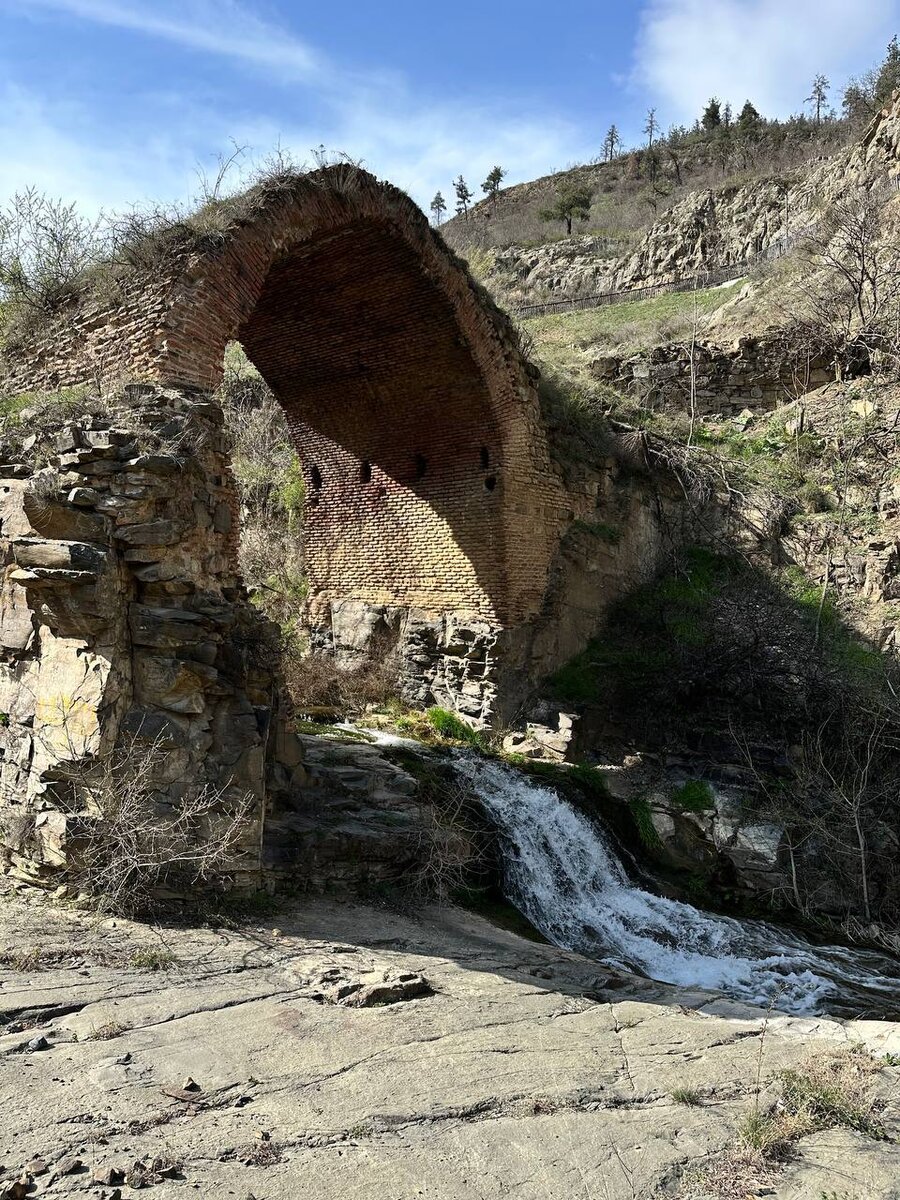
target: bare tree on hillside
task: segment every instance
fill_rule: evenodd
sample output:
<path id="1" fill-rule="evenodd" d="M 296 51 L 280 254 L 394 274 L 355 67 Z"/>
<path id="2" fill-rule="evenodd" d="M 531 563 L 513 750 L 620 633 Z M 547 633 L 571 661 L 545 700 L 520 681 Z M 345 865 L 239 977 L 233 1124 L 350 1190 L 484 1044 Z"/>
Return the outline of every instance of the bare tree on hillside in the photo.
<path id="1" fill-rule="evenodd" d="M 796 285 L 800 305 L 799 320 L 817 343 L 834 355 L 836 372 L 842 376 L 855 352 L 878 353 L 895 362 L 898 356 L 898 330 L 900 326 L 900 240 L 886 205 L 890 195 L 884 190 L 860 188 L 834 201 L 801 250 L 801 257 L 808 269 Z"/>
<path id="2" fill-rule="evenodd" d="M 652 148 L 654 142 L 654 138 L 659 129 L 659 126 L 656 117 L 656 108 L 650 108 L 647 113 L 644 128 L 644 132 L 647 136 L 648 140 L 648 149 Z"/>

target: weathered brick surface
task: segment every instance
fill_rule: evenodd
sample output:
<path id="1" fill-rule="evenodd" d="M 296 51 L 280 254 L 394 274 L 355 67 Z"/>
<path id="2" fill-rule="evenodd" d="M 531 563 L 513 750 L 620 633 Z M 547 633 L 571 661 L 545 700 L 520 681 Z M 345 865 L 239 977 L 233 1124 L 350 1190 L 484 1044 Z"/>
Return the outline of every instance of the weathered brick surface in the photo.
<path id="1" fill-rule="evenodd" d="M 281 402 L 303 461 L 311 501 L 305 535 L 313 621 L 327 623 L 330 605 L 347 597 L 438 612 L 463 611 L 509 626 L 539 611 L 550 560 L 569 507 L 547 453 L 531 368 L 521 359 L 508 319 L 486 299 L 407 196 L 365 174 L 334 169 L 304 178 L 265 199 L 253 217 L 234 226 L 221 247 L 167 267 L 113 311 L 77 310 L 48 338 L 18 349 L 9 379 L 29 388 L 90 381 L 101 371 L 113 376 L 208 389 L 218 384 L 226 342 L 239 338 Z"/>

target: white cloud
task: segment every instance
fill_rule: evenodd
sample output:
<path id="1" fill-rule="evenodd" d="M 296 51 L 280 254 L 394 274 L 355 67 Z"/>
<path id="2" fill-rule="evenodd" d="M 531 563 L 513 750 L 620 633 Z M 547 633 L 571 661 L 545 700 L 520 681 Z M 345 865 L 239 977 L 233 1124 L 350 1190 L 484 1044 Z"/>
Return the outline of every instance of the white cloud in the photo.
<path id="1" fill-rule="evenodd" d="M 52 107 L 24 87 L 8 84 L 0 88 L 0 199 L 31 185 L 49 195 L 75 201 L 83 211 L 94 214 L 102 208 L 119 208 L 154 197 L 175 195 L 183 191 L 193 158 L 159 134 L 148 140 L 137 138 L 114 142 L 102 128 L 91 129 L 90 114 L 76 104 Z"/>
<path id="2" fill-rule="evenodd" d="M 747 97 L 767 116 L 784 116 L 801 109 L 816 73 L 824 72 L 835 86 L 832 97 L 837 105 L 837 88 L 848 75 L 871 64 L 872 47 L 888 41 L 899 14 L 897 0 L 867 0 L 853 4 L 846 0 L 650 0 L 642 14 L 630 85 L 660 107 L 663 122 L 690 122 L 698 115 L 711 94 L 740 106 Z"/>
<path id="3" fill-rule="evenodd" d="M 29 0 L 32 10 L 54 11 L 95 23 L 170 41 L 187 48 L 229 57 L 252 65 L 303 79 L 321 81 L 327 78 L 327 64 L 315 50 L 300 39 L 286 31 L 262 21 L 233 0 L 188 0 L 173 11 L 158 3 L 129 4 L 114 0 Z"/>
<path id="4" fill-rule="evenodd" d="M 363 161 L 369 170 L 408 191 L 425 207 L 439 187 L 450 202 L 453 177 L 462 172 L 476 192 L 493 164 L 505 167 L 509 184 L 586 158 L 593 150 L 581 142 L 575 124 L 549 114 L 530 115 L 478 101 L 420 101 L 402 78 L 374 67 L 364 75 L 329 62 L 307 43 L 260 20 L 235 0 L 186 0 L 176 8 L 173 0 L 160 0 L 152 6 L 120 0 L 29 0 L 33 11 L 63 13 L 78 19 L 124 29 L 144 38 L 165 38 L 202 54 L 225 56 L 291 84 L 284 110 L 296 113 L 298 91 L 311 115 L 301 123 L 269 111 L 252 111 L 252 91 L 237 89 L 233 109 L 193 93 L 188 80 L 177 97 L 155 94 L 140 105 L 146 129 L 164 130 L 147 140 L 144 130 L 118 130 L 102 113 L 45 103 L 21 86 L 7 85 L 6 103 L 0 107 L 0 196 L 29 182 L 54 193 L 77 198 L 90 209 L 119 207 L 127 200 L 184 198 L 194 184 L 195 164 L 236 141 L 261 157 L 278 142 L 302 162 L 319 143 Z"/>

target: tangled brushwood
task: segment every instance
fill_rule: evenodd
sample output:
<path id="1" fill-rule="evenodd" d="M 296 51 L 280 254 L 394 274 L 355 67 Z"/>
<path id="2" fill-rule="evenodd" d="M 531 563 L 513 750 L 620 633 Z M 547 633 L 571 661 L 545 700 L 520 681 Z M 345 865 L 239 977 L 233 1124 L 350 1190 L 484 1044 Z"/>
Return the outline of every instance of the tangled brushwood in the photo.
<path id="1" fill-rule="evenodd" d="M 160 800 L 159 783 L 166 757 L 164 746 L 135 739 L 119 748 L 71 768 L 64 783 L 75 836 L 63 878 L 72 891 L 85 895 L 102 911 L 130 916 L 149 915 L 173 899 L 199 887 L 222 887 L 236 863 L 251 821 L 253 799 L 247 795 L 234 798 L 232 789 L 201 786 L 188 791 L 176 802 Z"/>

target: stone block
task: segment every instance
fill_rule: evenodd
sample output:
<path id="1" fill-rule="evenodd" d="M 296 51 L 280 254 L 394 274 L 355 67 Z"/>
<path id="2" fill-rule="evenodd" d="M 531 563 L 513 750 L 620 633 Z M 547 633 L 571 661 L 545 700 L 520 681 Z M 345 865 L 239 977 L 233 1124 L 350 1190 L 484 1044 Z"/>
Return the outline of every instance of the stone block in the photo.
<path id="1" fill-rule="evenodd" d="M 208 637 L 205 620 L 196 613 L 174 608 L 157 608 L 145 605 L 131 604 L 129 612 L 129 621 L 133 640 L 135 645 L 170 648 L 195 646 Z"/>
<path id="2" fill-rule="evenodd" d="M 73 540 L 88 542 L 107 542 L 107 525 L 102 517 L 81 507 L 54 501 L 27 491 L 23 497 L 23 508 L 33 532 L 44 539 Z"/>
<path id="3" fill-rule="evenodd" d="M 90 572 L 96 575 L 102 572 L 107 564 L 107 554 L 97 546 L 81 542 L 52 540 L 24 539 L 12 544 L 16 565 L 27 568 L 48 568 Z"/>
<path id="4" fill-rule="evenodd" d="M 173 521 L 165 519 L 124 527 L 118 527 L 115 532 L 116 539 L 127 543 L 133 546 L 165 546 L 173 544 L 178 541 L 181 535 L 179 529 Z"/>
<path id="5" fill-rule="evenodd" d="M 205 686 L 207 681 L 196 670 L 192 670 L 189 664 L 158 656 L 139 654 L 134 660 L 136 693 L 138 699 L 144 706 L 154 706 L 173 712 L 190 715 L 201 714 L 206 708 Z"/>

